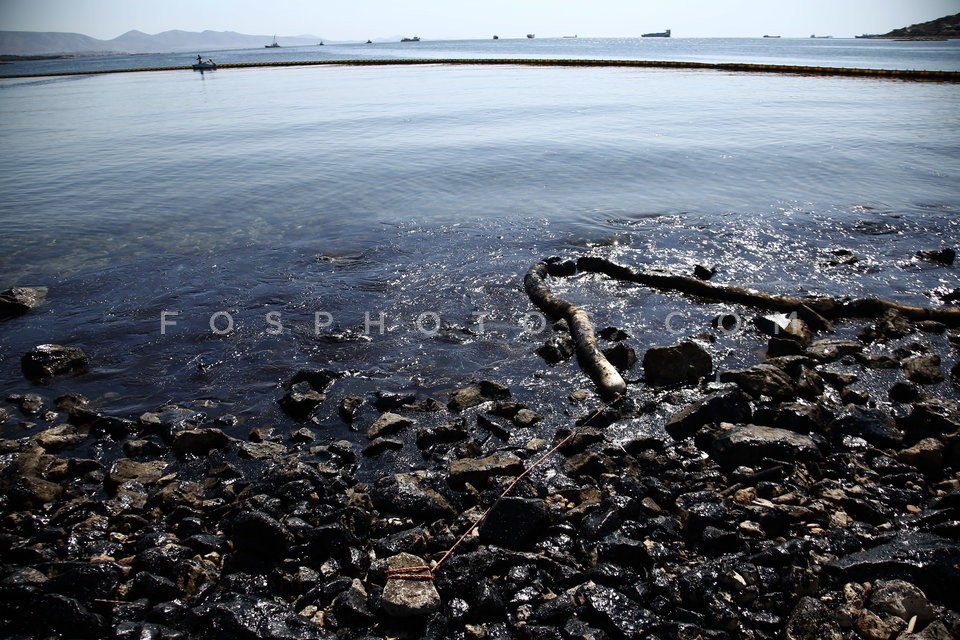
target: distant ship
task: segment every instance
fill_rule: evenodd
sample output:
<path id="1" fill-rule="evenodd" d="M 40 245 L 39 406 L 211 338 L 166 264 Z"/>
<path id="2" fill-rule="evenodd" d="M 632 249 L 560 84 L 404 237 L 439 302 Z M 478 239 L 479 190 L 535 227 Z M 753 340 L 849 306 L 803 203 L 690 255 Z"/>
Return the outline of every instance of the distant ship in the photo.
<path id="1" fill-rule="evenodd" d="M 571 35 L 563 36 L 563 38 L 568 39 L 575 39 L 578 37 L 575 33 L 575 35 Z"/>
<path id="2" fill-rule="evenodd" d="M 776 35 L 764 35 L 763 38 L 779 38 L 782 36 Z"/>
<path id="3" fill-rule="evenodd" d="M 525 36 L 529 39 L 531 39 L 535 38 L 535 34 L 529 33 Z"/>
<path id="4" fill-rule="evenodd" d="M 417 42 L 421 41 L 419 36 L 415 36 L 411 38 L 405 37 L 401 39 L 401 42 Z"/>
<path id="5" fill-rule="evenodd" d="M 278 43 L 276 35 L 275 35 L 271 44 L 267 45 L 265 45 L 265 48 L 280 48 L 281 45 Z"/>
<path id="6" fill-rule="evenodd" d="M 499 38 L 499 36 L 497 35 L 493 35 L 493 39 L 495 40 L 498 40 Z"/>
<path id="7" fill-rule="evenodd" d="M 647 38 L 652 37 L 667 38 L 671 37 L 671 31 L 672 30 L 668 29 L 663 32 L 657 32 L 642 34 L 641 38 L 642 37 Z"/>
<path id="8" fill-rule="evenodd" d="M 831 35 L 822 36 L 818 36 L 814 34 L 813 33 L 810 37 L 810 38 L 821 39 L 830 39 L 834 37 Z"/>

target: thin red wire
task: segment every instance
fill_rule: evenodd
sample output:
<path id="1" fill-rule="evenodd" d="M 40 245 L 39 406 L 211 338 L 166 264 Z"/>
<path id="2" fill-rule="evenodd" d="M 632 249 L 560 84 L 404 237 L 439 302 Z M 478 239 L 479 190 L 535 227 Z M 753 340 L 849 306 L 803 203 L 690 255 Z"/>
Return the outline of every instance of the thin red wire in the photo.
<path id="1" fill-rule="evenodd" d="M 507 495 L 515 486 L 523 478 L 576 435 L 596 417 L 600 415 L 613 401 L 605 404 L 587 419 L 581 426 L 574 430 L 548 451 L 516 478 L 511 483 L 494 502 L 459 538 L 444 554 L 432 569 L 430 574 L 435 574 L 444 562 L 470 533 L 489 515 L 503 497 Z"/>
<path id="2" fill-rule="evenodd" d="M 418 565 L 420 566 L 400 567 L 386 570 L 386 577 L 389 579 L 414 580 L 433 581 L 433 576 L 429 567 L 424 565 Z"/>

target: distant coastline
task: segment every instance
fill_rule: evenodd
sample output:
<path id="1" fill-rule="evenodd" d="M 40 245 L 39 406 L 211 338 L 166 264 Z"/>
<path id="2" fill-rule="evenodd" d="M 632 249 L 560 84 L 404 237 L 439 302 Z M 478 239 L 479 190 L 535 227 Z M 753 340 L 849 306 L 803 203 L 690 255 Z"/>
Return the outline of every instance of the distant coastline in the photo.
<path id="1" fill-rule="evenodd" d="M 58 32 L 0 31 L 0 62 L 54 59 L 68 57 L 190 52 L 261 48 L 275 36 L 255 35 L 226 31 L 210 31 L 194 32 L 175 30 L 154 34 L 133 30 L 109 40 L 101 40 L 78 33 Z M 871 39 L 937 40 L 960 37 L 960 13 L 893 30 L 882 34 L 862 34 L 854 37 Z M 286 47 L 316 46 L 318 42 L 333 44 L 363 43 L 363 41 L 336 41 L 322 36 L 310 35 L 280 36 Z M 634 37 L 668 36 L 669 30 L 661 33 L 638 34 Z M 376 39 L 383 42 L 395 42 L 401 39 L 400 35 Z M 763 36 L 773 38 L 778 36 Z"/>
<path id="2" fill-rule="evenodd" d="M 0 55 L 28 56 L 71 55 L 103 55 L 177 52 L 253 48 L 262 47 L 264 42 L 271 42 L 273 35 L 251 35 L 227 31 L 221 32 L 210 31 L 196 32 L 173 30 L 155 34 L 148 34 L 134 30 L 109 40 L 102 40 L 77 33 L 55 32 L 0 31 Z M 318 41 L 333 42 L 328 38 L 312 35 L 281 36 L 286 46 L 314 46 Z"/>
<path id="3" fill-rule="evenodd" d="M 62 53 L 60 54 L 23 55 L 0 54 L 0 63 L 4 63 L 22 61 L 35 61 L 46 60 L 71 59 L 84 54 L 68 53 Z M 96 54 L 90 53 L 86 55 L 94 55 Z"/>
<path id="4" fill-rule="evenodd" d="M 960 38 L 960 12 L 930 21 L 892 30 L 883 34 L 864 34 L 855 37 L 861 39 L 892 39 L 915 40 L 937 40 L 955 38 Z"/>

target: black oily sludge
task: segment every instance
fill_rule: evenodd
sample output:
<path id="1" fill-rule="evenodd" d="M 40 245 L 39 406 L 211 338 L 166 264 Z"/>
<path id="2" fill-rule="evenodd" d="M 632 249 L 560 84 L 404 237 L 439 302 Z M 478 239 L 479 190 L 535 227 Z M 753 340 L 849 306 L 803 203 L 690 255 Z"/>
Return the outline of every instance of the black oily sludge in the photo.
<path id="1" fill-rule="evenodd" d="M 620 397 L 610 403 L 588 389 L 570 394 L 558 433 L 533 400 L 522 402 L 504 380 L 484 379 L 429 395 L 388 390 L 344 397 L 341 419 L 363 425 L 369 445 L 332 438 L 326 422 L 311 420 L 356 375 L 348 371 L 292 371 L 278 397 L 289 421 L 282 430 L 255 418 L 242 422 L 212 401 L 186 399 L 137 416 L 123 415 L 70 393 L 52 401 L 19 398 L 0 414 L 6 422 L 35 419 L 39 426 L 20 439 L 0 439 L 0 622 L 15 638 L 70 634 L 83 637 L 313 638 L 412 637 L 681 637 L 694 631 L 709 638 L 842 637 L 897 637 L 910 631 L 935 639 L 960 632 L 957 597 L 939 586 L 956 579 L 960 533 L 960 411 L 955 398 L 957 332 L 889 309 L 851 337 L 822 338 L 802 332 L 770 337 L 793 345 L 786 355 L 753 356 L 746 366 L 655 385 L 632 376 Z M 456 541 L 485 513 L 477 533 Z M 625 340 L 614 327 L 598 340 Z M 778 326 L 757 322 L 757 332 Z"/>

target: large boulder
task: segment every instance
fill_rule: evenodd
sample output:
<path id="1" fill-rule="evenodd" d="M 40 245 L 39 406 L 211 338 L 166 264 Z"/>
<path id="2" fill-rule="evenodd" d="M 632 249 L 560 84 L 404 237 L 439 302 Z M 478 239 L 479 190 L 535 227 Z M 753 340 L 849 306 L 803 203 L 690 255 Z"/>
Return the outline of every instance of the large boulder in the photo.
<path id="1" fill-rule="evenodd" d="M 951 400 L 942 398 L 928 398 L 913 405 L 910 413 L 896 418 L 897 426 L 903 429 L 909 441 L 914 442 L 926 437 L 938 437 L 955 432 L 960 430 L 960 405 Z"/>
<path id="2" fill-rule="evenodd" d="M 818 404 L 799 402 L 781 404 L 771 411 L 766 412 L 771 421 L 763 423 L 765 424 L 799 433 L 825 433 L 829 422 L 832 418 L 832 414 L 824 407 Z"/>
<path id="3" fill-rule="evenodd" d="M 743 392 L 738 389 L 733 389 L 712 394 L 703 399 L 688 406 L 670 418 L 666 425 L 666 430 L 674 439 L 679 440 L 692 436 L 702 427 L 708 424 L 724 422 L 739 423 L 749 421 L 752 415 L 752 411 L 749 400 Z"/>
<path id="4" fill-rule="evenodd" d="M 469 483 L 475 486 L 482 486 L 489 478 L 499 475 L 515 476 L 523 472 L 524 468 L 521 460 L 513 453 L 498 451 L 486 457 L 477 459 L 471 458 L 459 459 L 451 462 L 449 473 L 450 484 L 457 486 L 462 486 Z"/>
<path id="5" fill-rule="evenodd" d="M 306 618 L 299 616 L 293 608 L 281 598 L 222 591 L 215 594 L 187 613 L 188 620 L 198 629 L 192 637 L 213 638 L 233 638 L 241 640 L 262 639 L 274 639 L 320 640 L 335 637 L 328 631 L 321 628 Z M 153 635 L 142 634 L 135 637 L 168 637 L 160 634 Z M 178 633 L 169 637 L 179 637 Z"/>
<path id="6" fill-rule="evenodd" d="M 196 455 L 205 455 L 215 449 L 227 449 L 232 439 L 219 428 L 200 428 L 180 431 L 174 434 L 172 444 L 174 451 L 179 455 L 191 454 Z"/>
<path id="7" fill-rule="evenodd" d="M 619 342 L 614 345 L 602 351 L 603 354 L 611 364 L 619 370 L 624 371 L 628 370 L 634 366 L 637 361 L 636 351 L 628 345 L 622 342 Z"/>
<path id="8" fill-rule="evenodd" d="M 452 411 L 458 411 L 481 404 L 488 401 L 508 398 L 511 394 L 509 388 L 496 382 L 484 380 L 476 384 L 466 386 L 455 390 L 450 393 L 448 408 Z"/>
<path id="9" fill-rule="evenodd" d="M 832 362 L 841 358 L 847 355 L 853 355 L 863 351 L 863 344 L 857 341 L 832 338 L 814 341 L 806 350 L 807 355 L 821 362 Z"/>
<path id="10" fill-rule="evenodd" d="M 912 382 L 919 384 L 936 384 L 944 380 L 940 357 L 935 354 L 924 354 L 906 358 L 901 364 L 905 377 Z"/>
<path id="11" fill-rule="evenodd" d="M 325 392 L 332 384 L 336 380 L 347 374 L 341 372 L 323 369 L 302 369 L 283 385 L 290 390 L 278 402 L 286 414 L 295 419 L 300 420 L 308 418 L 313 412 L 325 399 Z"/>
<path id="12" fill-rule="evenodd" d="M 61 497 L 63 490 L 60 484 L 43 478 L 41 474 L 46 466 L 51 462 L 51 456 L 45 454 L 41 447 L 34 444 L 21 450 L 17 456 L 15 464 L 0 464 L 0 491 L 12 504 L 21 505 L 38 505 L 53 502 Z M 5 453 L 12 453 L 15 449 L 6 449 Z"/>
<path id="13" fill-rule="evenodd" d="M 921 260 L 933 263 L 949 266 L 954 263 L 956 256 L 956 251 L 952 248 L 947 247 L 934 250 L 921 250 L 916 253 L 916 257 Z"/>
<path id="14" fill-rule="evenodd" d="M 656 626 L 659 621 L 657 615 L 639 605 L 618 590 L 600 584 L 588 583 L 578 587 L 574 595 L 575 601 L 580 604 L 588 621 L 596 624 L 611 633 L 602 637 L 635 638 L 646 637 L 652 627 Z M 563 637 L 601 637 L 592 633 L 586 634 L 572 633 Z"/>
<path id="15" fill-rule="evenodd" d="M 960 580 L 960 546 L 953 540 L 926 533 L 907 530 L 898 533 L 893 539 L 866 550 L 839 557 L 824 566 L 823 574 L 837 586 L 849 582 L 875 582 L 879 580 L 905 580 L 915 585 L 946 606 L 956 609 L 960 604 L 960 591 L 944 588 L 944 585 L 955 584 Z"/>
<path id="16" fill-rule="evenodd" d="M 146 486 L 157 483 L 163 475 L 167 465 L 165 461 L 159 460 L 140 462 L 127 458 L 122 458 L 115 461 L 111 466 L 105 481 L 105 485 L 115 488 L 127 482 L 134 481 Z"/>
<path id="17" fill-rule="evenodd" d="M 642 364 L 647 384 L 657 386 L 665 386 L 694 383 L 700 379 L 710 375 L 713 370 L 712 357 L 701 346 L 691 341 L 685 341 L 678 344 L 667 346 L 657 346 L 649 348 L 644 355 Z"/>
<path id="18" fill-rule="evenodd" d="M 69 637 L 90 638 L 107 637 L 107 625 L 102 615 L 91 612 L 86 606 L 77 599 L 56 593 L 45 593 L 30 604 L 31 626 L 42 633 L 33 637 Z"/>
<path id="19" fill-rule="evenodd" d="M 943 468 L 945 446 L 940 440 L 933 438 L 924 438 L 911 447 L 900 451 L 895 456 L 901 462 L 911 465 L 924 472 L 934 472 Z"/>
<path id="20" fill-rule="evenodd" d="M 744 369 L 724 371 L 720 375 L 720 381 L 734 383 L 750 396 L 756 398 L 767 396 L 780 399 L 794 397 L 796 389 L 793 381 L 787 373 L 781 368 L 771 364 L 763 363 Z"/>
<path id="21" fill-rule="evenodd" d="M 535 351 L 549 364 L 557 364 L 572 357 L 576 350 L 574 341 L 568 333 L 563 333 L 550 338 Z"/>
<path id="22" fill-rule="evenodd" d="M 414 424 L 414 421 L 410 419 L 391 412 L 385 412 L 371 425 L 367 432 L 368 438 L 375 439 L 395 434 Z"/>
<path id="23" fill-rule="evenodd" d="M 36 347 L 21 358 L 21 367 L 24 374 L 28 379 L 35 381 L 44 381 L 56 375 L 72 373 L 83 373 L 89 366 L 89 360 L 81 349 L 54 344 L 43 344 Z"/>
<path id="24" fill-rule="evenodd" d="M 405 517 L 420 518 L 430 521 L 441 518 L 448 518 L 454 516 L 454 510 L 446 498 L 430 486 L 423 472 L 399 473 L 382 478 L 376 482 L 370 495 L 374 504 L 381 512 L 396 513 Z"/>
<path id="25" fill-rule="evenodd" d="M 54 452 L 75 447 L 83 443 L 89 437 L 90 429 L 87 427 L 78 426 L 68 423 L 58 425 L 37 433 L 32 439 L 48 452 Z"/>
<path id="26" fill-rule="evenodd" d="M 904 337 L 913 331 L 908 318 L 901 312 L 895 309 L 889 309 L 880 316 L 872 327 L 865 328 L 859 332 L 858 336 L 861 341 L 869 343 L 878 340 L 889 340 Z"/>
<path id="27" fill-rule="evenodd" d="M 286 383 L 286 386 L 292 386 L 299 383 L 306 382 L 311 387 L 317 391 L 322 393 L 326 391 L 334 381 L 347 375 L 342 372 L 323 369 L 301 369 Z"/>
<path id="28" fill-rule="evenodd" d="M 259 511 L 242 511 L 233 520 L 230 538 L 238 552 L 245 552 L 266 559 L 280 559 L 293 542 L 293 536 L 281 523 L 266 513 Z"/>
<path id="29" fill-rule="evenodd" d="M 352 423 L 356 417 L 357 413 L 364 402 L 363 398 L 359 396 L 347 396 L 341 400 L 338 406 L 338 413 L 347 423 Z"/>
<path id="30" fill-rule="evenodd" d="M 786 626 L 785 633 L 786 640 L 840 640 L 844 637 L 834 614 L 828 607 L 818 600 L 809 596 L 805 596 L 799 601 L 791 614 Z"/>
<path id="31" fill-rule="evenodd" d="M 292 385 L 290 391 L 283 396 L 278 402 L 286 414 L 295 419 L 300 420 L 305 419 L 310 416 L 315 409 L 324 401 L 325 395 L 315 389 L 307 382 L 299 382 Z"/>
<path id="32" fill-rule="evenodd" d="M 903 436 L 892 417 L 883 410 L 850 406 L 841 413 L 830 425 L 829 430 L 836 436 L 852 436 L 862 438 L 872 445 L 878 447 L 895 447 L 901 444 Z"/>
<path id="33" fill-rule="evenodd" d="M 359 626 L 366 627 L 374 623 L 374 616 L 368 608 L 368 594 L 362 582 L 358 579 L 354 578 L 348 588 L 340 593 L 334 600 L 331 608 L 339 625 L 348 626 Z"/>
<path id="34" fill-rule="evenodd" d="M 13 317 L 25 313 L 39 304 L 42 299 L 46 296 L 47 288 L 17 287 L 0 292 L 0 319 L 4 318 Z"/>
<path id="35" fill-rule="evenodd" d="M 816 443 L 808 436 L 777 428 L 753 425 L 722 425 L 725 429 L 712 441 L 711 454 L 719 463 L 729 467 L 752 466 L 767 458 L 789 461 L 800 460 L 814 460 L 822 458 Z"/>
<path id="36" fill-rule="evenodd" d="M 408 553 L 401 553 L 387 559 L 388 568 L 388 579 L 382 594 L 382 604 L 384 612 L 391 616 L 408 618 L 426 616 L 438 610 L 441 604 L 441 600 L 433 581 L 428 578 L 429 572 L 423 559 Z"/>
<path id="37" fill-rule="evenodd" d="M 550 514 L 548 505 L 542 499 L 515 497 L 505 497 L 498 501 L 480 526 L 478 532 L 481 542 L 498 545 L 514 549 L 522 549 L 541 532 L 549 524 Z"/>
<path id="38" fill-rule="evenodd" d="M 893 615 L 908 623 L 916 615 L 918 625 L 925 625 L 934 619 L 934 610 L 923 591 L 913 584 L 902 580 L 893 580 L 879 580 L 874 584 L 874 588 L 869 597 L 868 605 L 871 610 L 877 613 Z"/>

